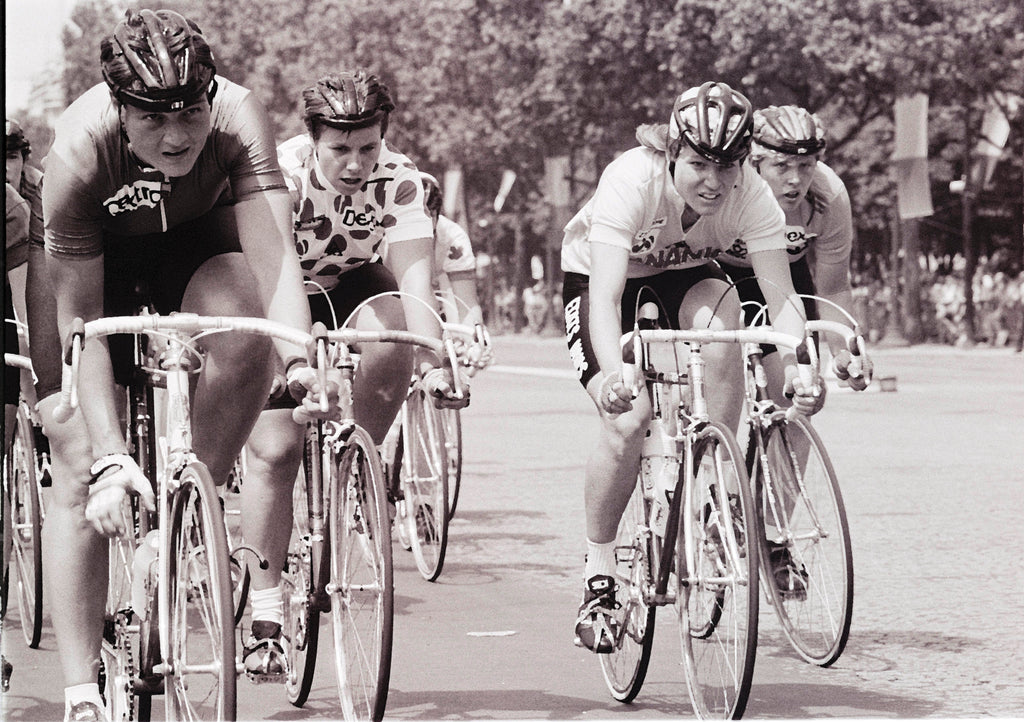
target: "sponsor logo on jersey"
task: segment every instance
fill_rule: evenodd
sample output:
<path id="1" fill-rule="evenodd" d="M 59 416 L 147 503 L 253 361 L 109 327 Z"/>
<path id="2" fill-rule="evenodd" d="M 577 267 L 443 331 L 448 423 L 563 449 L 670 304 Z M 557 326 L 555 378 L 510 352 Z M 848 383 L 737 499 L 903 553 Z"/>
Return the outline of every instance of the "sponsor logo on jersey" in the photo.
<path id="1" fill-rule="evenodd" d="M 706 247 L 694 249 L 685 241 L 680 241 L 668 247 L 650 254 L 639 260 L 646 265 L 658 268 L 677 266 L 685 264 L 702 263 L 714 259 L 721 253 L 721 249 L 717 247 Z"/>
<path id="2" fill-rule="evenodd" d="M 139 180 L 129 185 L 124 186 L 103 202 L 110 215 L 114 216 L 146 207 L 156 208 L 169 190 L 169 185 L 156 181 Z"/>

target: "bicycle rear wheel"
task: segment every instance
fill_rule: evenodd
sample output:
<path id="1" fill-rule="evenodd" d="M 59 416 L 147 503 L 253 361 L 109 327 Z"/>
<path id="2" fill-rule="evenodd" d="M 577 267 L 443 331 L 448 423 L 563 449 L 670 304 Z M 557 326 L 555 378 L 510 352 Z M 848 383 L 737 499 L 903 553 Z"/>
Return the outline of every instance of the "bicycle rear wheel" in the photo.
<path id="1" fill-rule="evenodd" d="M 323 556 L 323 541 L 314 544 L 310 527 L 307 500 L 305 473 L 301 470 L 293 491 L 293 529 L 283 579 L 285 605 L 283 631 L 289 642 L 289 672 L 286 682 L 286 691 L 290 703 L 298 708 L 306 703 L 312 684 L 316 665 L 321 611 L 316 599 L 319 578 L 313 569 L 320 569 L 319 561 Z M 320 463 L 307 453 L 304 464 Z"/>
<path id="2" fill-rule="evenodd" d="M 341 705 L 345 720 L 380 720 L 384 716 L 390 679 L 393 631 L 393 566 L 390 528 L 383 471 L 379 455 L 371 437 L 357 425 L 350 432 L 329 480 L 330 580 L 328 587 L 333 621 L 335 661 Z"/>
<path id="3" fill-rule="evenodd" d="M 618 586 L 617 599 L 621 606 L 616 616 L 619 622 L 619 636 L 611 653 L 599 655 L 604 678 L 613 698 L 622 702 L 630 702 L 637 696 L 643 684 L 648 669 L 654 634 L 656 607 L 648 604 L 647 592 L 651 583 L 651 536 L 641 531 L 646 525 L 645 501 L 639 480 L 620 520 L 616 540 L 616 578 Z"/>
<path id="4" fill-rule="evenodd" d="M 808 662 L 827 667 L 837 660 L 845 648 L 851 625 L 854 586 L 852 550 L 844 504 L 836 475 L 821 439 L 806 418 L 798 417 L 767 429 L 764 436 L 764 455 L 759 455 L 760 489 L 764 491 L 763 513 L 768 535 L 776 549 L 786 549 L 791 574 L 797 579 L 796 588 L 781 589 L 775 582 L 775 571 L 769 554 L 763 552 L 761 563 L 764 583 L 785 635 L 796 652 Z M 764 459 L 769 463 L 768 474 L 764 473 Z"/>
<path id="5" fill-rule="evenodd" d="M 43 581 L 41 539 L 42 511 L 38 484 L 33 426 L 25 404 L 20 403 L 13 432 L 13 442 L 7 462 L 9 509 L 12 527 L 12 552 L 17 598 L 23 636 L 29 648 L 37 648 L 40 642 L 43 622 Z"/>
<path id="6" fill-rule="evenodd" d="M 417 566 L 422 577 L 428 581 L 435 581 L 443 569 L 448 537 L 448 465 L 443 425 L 440 412 L 422 389 L 416 387 L 407 397 L 403 411 L 403 438 L 404 447 L 400 472 L 403 492 L 406 529 Z"/>
<path id="7" fill-rule="evenodd" d="M 166 713 L 169 720 L 234 720 L 236 715 L 236 662 L 235 658 L 234 609 L 227 543 L 219 498 L 209 472 L 201 462 L 187 465 L 179 477 L 179 487 L 173 498 L 169 533 L 168 588 L 162 599 L 169 599 L 168 618 L 169 647 L 164 660 Z"/>
<path id="8" fill-rule="evenodd" d="M 462 460 L 462 449 L 463 439 L 462 435 L 461 414 L 459 409 L 443 409 L 440 413 L 443 424 L 443 434 L 446 448 L 448 472 L 448 514 L 449 520 L 454 517 L 458 501 L 461 484 Z"/>
<path id="9" fill-rule="evenodd" d="M 686 481 L 676 555 L 680 587 L 677 601 L 684 668 L 693 709 L 699 718 L 739 718 L 744 710 L 751 686 L 756 652 L 758 608 L 758 545 L 749 542 L 756 537 L 756 524 L 746 471 L 735 437 L 724 426 L 710 422 L 694 443 L 695 478 Z"/>

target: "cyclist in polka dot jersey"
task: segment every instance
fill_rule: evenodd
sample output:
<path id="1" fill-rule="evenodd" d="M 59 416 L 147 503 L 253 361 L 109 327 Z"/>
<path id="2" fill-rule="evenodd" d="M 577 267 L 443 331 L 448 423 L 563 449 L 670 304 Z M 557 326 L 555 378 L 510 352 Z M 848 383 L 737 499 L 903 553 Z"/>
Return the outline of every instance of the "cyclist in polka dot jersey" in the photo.
<path id="1" fill-rule="evenodd" d="M 312 318 L 332 326 L 344 324 L 362 330 L 404 329 L 440 339 L 440 326 L 435 316 L 432 287 L 433 225 L 424 208 L 424 191 L 414 162 L 388 147 L 384 139 L 393 105 L 387 88 L 374 76 L 358 70 L 327 75 L 303 92 L 304 120 L 308 132 L 279 145 L 278 156 L 293 202 L 294 239 L 306 285 Z M 247 542 L 263 552 L 269 564 L 265 571 L 252 564 L 252 628 L 243 657 L 247 674 L 256 681 L 283 681 L 286 672 L 288 640 L 282 636 L 283 602 L 280 573 L 284 567 L 291 525 L 293 488 L 303 450 L 303 427 L 293 422 L 290 394 L 283 393 L 266 405 L 248 441 L 248 466 L 242 490 L 242 532 Z M 426 355 L 414 357 L 410 347 L 394 344 L 368 344 L 359 350 L 361 355 L 353 386 L 354 417 L 380 445 L 402 405 L 414 369 L 439 405 L 458 407 L 468 404 L 468 395 L 455 399 L 453 370 L 439 368 L 440 360 Z M 361 302 L 383 293 L 402 291 L 402 296 L 381 296 L 360 307 Z"/>

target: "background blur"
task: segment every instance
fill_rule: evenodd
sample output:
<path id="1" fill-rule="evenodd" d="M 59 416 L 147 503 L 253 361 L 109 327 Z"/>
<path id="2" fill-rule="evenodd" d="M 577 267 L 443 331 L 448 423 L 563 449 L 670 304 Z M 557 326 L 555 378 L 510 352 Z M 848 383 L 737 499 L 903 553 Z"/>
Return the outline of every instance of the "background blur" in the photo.
<path id="1" fill-rule="evenodd" d="M 858 317 L 876 341 L 1008 345 L 1020 347 L 1022 334 L 1021 285 L 1024 280 L 1024 8 L 1019 0 L 384 0 L 178 0 L 128 4 L 96 0 L 9 0 L 6 4 L 6 113 L 24 125 L 34 146 L 30 162 L 40 166 L 52 139 L 52 122 L 73 99 L 99 81 L 98 44 L 130 7 L 174 8 L 197 22 L 210 40 L 222 75 L 253 90 L 269 108 L 281 141 L 302 131 L 297 102 L 302 88 L 327 71 L 360 66 L 377 73 L 390 86 L 398 103 L 388 142 L 445 182 L 447 212 L 469 230 L 479 261 L 478 280 L 490 327 L 496 332 L 557 333 L 560 322 L 558 253 L 562 226 L 591 193 L 601 170 L 615 155 L 634 145 L 634 129 L 643 122 L 665 122 L 675 94 L 709 79 L 724 81 L 744 92 L 757 107 L 795 102 L 819 114 L 829 130 L 825 161 L 844 178 L 852 198 L 857 235 L 853 263 Z"/>

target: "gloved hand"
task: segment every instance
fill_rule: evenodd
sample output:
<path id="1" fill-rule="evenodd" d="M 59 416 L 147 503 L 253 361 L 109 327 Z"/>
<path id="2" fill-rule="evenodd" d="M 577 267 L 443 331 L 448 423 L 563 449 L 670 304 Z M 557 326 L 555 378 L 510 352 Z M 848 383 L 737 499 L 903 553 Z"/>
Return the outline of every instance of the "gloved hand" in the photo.
<path id="1" fill-rule="evenodd" d="M 806 416 L 812 416 L 823 408 L 825 401 L 827 387 L 822 377 L 818 376 L 816 385 L 809 386 L 798 376 L 794 376 L 785 382 L 784 393 L 786 397 L 792 399 L 793 407 L 800 413 Z"/>
<path id="2" fill-rule="evenodd" d="M 121 536 L 130 531 L 128 527 L 129 522 L 122 512 L 124 499 L 129 494 L 137 494 L 145 508 L 151 511 L 155 511 L 155 499 L 151 484 L 132 457 L 126 454 L 110 454 L 102 457 L 95 462 L 90 469 L 91 479 L 85 517 L 103 535 L 109 537 Z"/>
<path id="3" fill-rule="evenodd" d="M 837 378 L 841 381 L 846 381 L 853 390 L 860 391 L 866 389 L 870 382 L 873 372 L 873 364 L 866 354 L 861 356 L 861 368 L 859 377 L 851 375 L 849 368 L 853 360 L 852 356 L 849 351 L 844 349 L 832 357 L 831 367 Z"/>
<path id="4" fill-rule="evenodd" d="M 469 405 L 470 399 L 469 380 L 457 370 L 449 368 L 432 368 L 423 375 L 421 383 L 428 394 L 432 397 L 437 408 L 461 409 Z M 462 388 L 462 397 L 457 396 L 457 388 Z M 457 386 L 455 374 L 459 374 Z"/>
<path id="5" fill-rule="evenodd" d="M 293 411 L 293 419 L 298 423 L 303 424 L 312 419 L 328 419 L 337 418 L 340 413 L 339 396 L 342 381 L 340 371 L 333 368 L 327 369 L 327 380 L 326 389 L 322 389 L 319 375 L 316 370 L 303 363 L 298 363 L 289 368 L 286 375 L 286 380 L 288 391 L 300 406 Z M 322 394 L 326 394 L 326 411 L 321 405 Z"/>
<path id="6" fill-rule="evenodd" d="M 613 372 L 604 377 L 598 389 L 596 401 L 601 409 L 609 415 L 619 415 L 632 409 L 632 390 L 623 383 L 619 372 Z"/>

